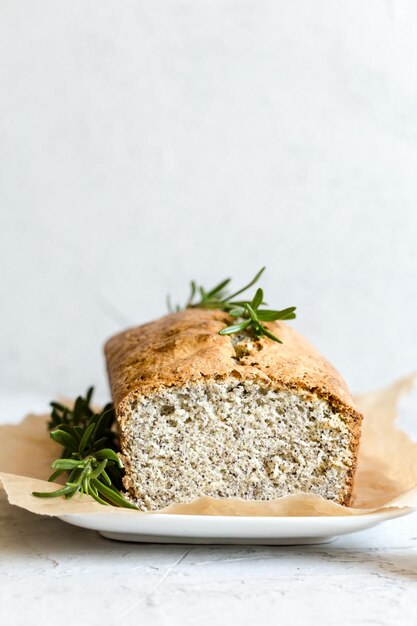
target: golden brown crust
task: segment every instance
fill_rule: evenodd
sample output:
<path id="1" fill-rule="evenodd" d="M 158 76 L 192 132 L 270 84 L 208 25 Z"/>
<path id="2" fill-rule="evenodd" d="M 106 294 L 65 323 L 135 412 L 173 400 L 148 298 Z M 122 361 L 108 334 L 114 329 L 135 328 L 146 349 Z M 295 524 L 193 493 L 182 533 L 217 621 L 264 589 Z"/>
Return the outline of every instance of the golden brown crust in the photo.
<path id="1" fill-rule="evenodd" d="M 283 343 L 279 344 L 264 337 L 253 343 L 249 353 L 238 358 L 231 337 L 219 335 L 219 330 L 232 322 L 227 313 L 217 310 L 190 309 L 171 314 L 153 322 L 123 332 L 109 339 L 105 346 L 105 351 L 111 388 L 119 423 L 123 424 L 128 406 L 139 395 L 150 395 L 161 387 L 174 386 L 205 380 L 220 380 L 232 377 L 244 379 L 314 395 L 325 400 L 347 418 L 351 435 L 351 449 L 355 460 L 350 473 L 343 504 L 349 504 L 351 496 L 359 443 L 362 416 L 355 407 L 345 383 L 339 374 L 307 341 L 304 337 L 283 322 L 271 322 L 266 325 L 271 331 L 279 336 Z"/>

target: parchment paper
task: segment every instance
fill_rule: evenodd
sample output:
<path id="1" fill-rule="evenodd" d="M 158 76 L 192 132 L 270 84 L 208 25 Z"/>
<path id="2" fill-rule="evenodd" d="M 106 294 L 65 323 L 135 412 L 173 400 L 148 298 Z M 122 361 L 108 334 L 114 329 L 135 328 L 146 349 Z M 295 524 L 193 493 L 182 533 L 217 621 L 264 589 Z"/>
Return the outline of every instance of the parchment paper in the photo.
<path id="1" fill-rule="evenodd" d="M 200 498 L 190 503 L 180 503 L 172 504 L 158 513 L 213 515 L 262 516 L 301 516 L 356 515 L 396 508 L 417 508 L 417 444 L 395 426 L 398 400 L 401 395 L 411 389 L 417 377 L 415 373 L 383 390 L 355 397 L 357 407 L 365 414 L 352 508 L 345 507 L 311 494 L 300 494 L 283 497 L 273 501 L 249 501 L 241 499 L 220 499 L 209 497 Z M 69 500 L 63 498 L 43 499 L 32 496 L 32 491 L 56 490 L 57 484 L 46 482 L 51 472 L 50 465 L 60 454 L 61 448 L 49 438 L 46 424 L 48 415 L 30 415 L 17 425 L 0 426 L 0 480 L 7 494 L 10 503 L 37 514 L 57 516 L 79 513 L 96 513 L 114 515 L 153 515 L 132 510 L 100 505 L 88 496 L 81 495 Z"/>

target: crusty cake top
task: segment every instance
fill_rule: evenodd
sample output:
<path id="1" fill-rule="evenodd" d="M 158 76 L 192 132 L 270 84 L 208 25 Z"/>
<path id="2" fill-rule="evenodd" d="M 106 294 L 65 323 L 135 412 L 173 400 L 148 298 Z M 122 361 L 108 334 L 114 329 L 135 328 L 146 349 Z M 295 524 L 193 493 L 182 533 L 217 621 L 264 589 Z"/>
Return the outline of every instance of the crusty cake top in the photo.
<path id="1" fill-rule="evenodd" d="M 236 342 L 236 337 L 219 335 L 219 330 L 232 323 L 232 319 L 227 313 L 217 310 L 208 310 L 195 308 L 169 314 L 155 321 L 125 331 L 109 339 L 105 345 L 105 351 L 113 399 L 119 416 L 136 395 L 148 395 L 164 386 L 180 386 L 188 382 L 200 382 L 204 380 L 222 380 L 230 377 L 253 380 L 266 385 L 310 393 L 327 400 L 338 409 L 351 415 L 359 426 L 361 416 L 357 411 L 344 381 L 331 364 L 318 353 L 304 337 L 281 321 L 267 323 L 266 326 L 282 340 L 282 345 L 263 336 L 258 340 L 249 338 L 243 344 L 243 351 Z"/>

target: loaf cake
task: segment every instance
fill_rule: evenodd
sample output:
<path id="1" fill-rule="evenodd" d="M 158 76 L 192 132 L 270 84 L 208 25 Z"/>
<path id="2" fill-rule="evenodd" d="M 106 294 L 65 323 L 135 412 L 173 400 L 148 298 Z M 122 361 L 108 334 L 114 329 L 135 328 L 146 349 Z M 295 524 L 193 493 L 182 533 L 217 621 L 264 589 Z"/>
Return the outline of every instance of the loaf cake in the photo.
<path id="1" fill-rule="evenodd" d="M 124 483 L 129 499 L 143 511 L 157 511 L 174 502 L 188 502 L 205 495 L 221 498 L 235 497 L 252 500 L 271 500 L 287 494 L 312 493 L 344 505 L 350 505 L 360 437 L 361 415 L 356 409 L 346 386 L 339 374 L 300 334 L 281 321 L 266 323 L 270 331 L 279 334 L 283 344 L 245 334 L 222 336 L 218 332 L 233 320 L 224 311 L 193 308 L 170 314 L 158 320 L 123 332 L 111 338 L 105 345 L 106 360 L 120 437 L 121 456 L 125 469 Z"/>

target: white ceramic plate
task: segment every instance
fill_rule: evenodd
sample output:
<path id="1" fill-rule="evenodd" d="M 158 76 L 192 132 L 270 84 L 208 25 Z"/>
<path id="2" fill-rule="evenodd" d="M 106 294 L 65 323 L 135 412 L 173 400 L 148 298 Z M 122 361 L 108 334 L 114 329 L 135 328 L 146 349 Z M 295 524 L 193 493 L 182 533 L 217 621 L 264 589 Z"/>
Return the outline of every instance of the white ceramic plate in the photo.
<path id="1" fill-rule="evenodd" d="M 84 528 L 97 531 L 105 537 L 122 541 L 157 543 L 226 544 L 246 544 L 281 545 L 328 543 L 338 536 L 353 533 L 370 528 L 385 521 L 411 513 L 412 509 L 398 509 L 382 513 L 342 517 L 251 517 L 174 515 L 166 514 L 140 515 L 78 514 L 64 515 L 59 518 L 70 524 Z"/>

